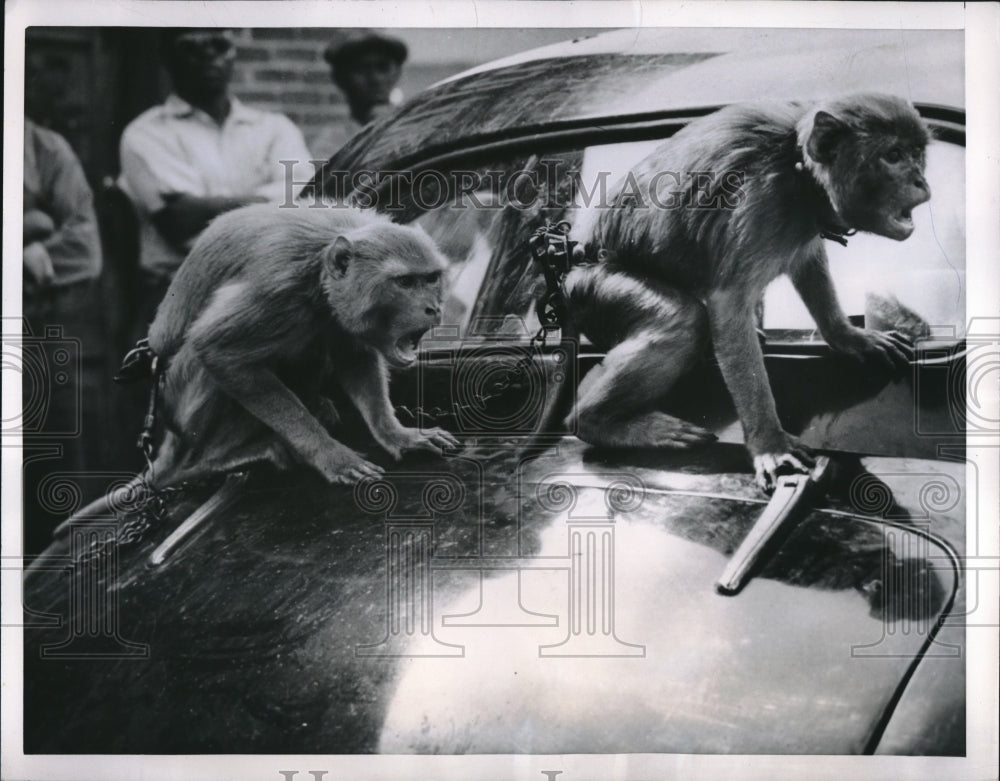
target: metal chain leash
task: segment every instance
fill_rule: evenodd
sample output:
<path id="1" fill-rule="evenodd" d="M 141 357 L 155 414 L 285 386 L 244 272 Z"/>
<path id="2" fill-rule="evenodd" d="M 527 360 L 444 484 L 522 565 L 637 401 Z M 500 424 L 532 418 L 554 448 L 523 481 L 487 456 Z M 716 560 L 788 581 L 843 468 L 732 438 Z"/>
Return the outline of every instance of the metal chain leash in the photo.
<path id="1" fill-rule="evenodd" d="M 116 549 L 140 542 L 148 531 L 165 520 L 168 514 L 171 504 L 192 488 L 192 483 L 184 483 L 160 489 L 154 488 L 145 480 L 138 488 L 145 493 L 135 506 L 127 510 L 116 513 L 117 525 L 114 534 L 101 538 L 95 537 L 90 543 L 74 560 L 75 565 L 85 564 L 105 556 L 112 548 Z"/>
<path id="2" fill-rule="evenodd" d="M 574 265 L 584 260 L 584 250 L 578 243 L 569 239 L 571 224 L 564 220 L 556 223 L 547 223 L 535 231 L 528 243 L 532 257 L 543 273 L 546 285 L 546 292 L 536 303 L 536 313 L 543 327 L 549 326 L 556 330 L 566 321 L 567 315 L 562 284 L 565 277 Z"/>
<path id="3" fill-rule="evenodd" d="M 117 383 L 129 383 L 148 378 L 151 384 L 147 407 L 137 444 L 146 462 L 146 469 L 135 486 L 135 490 L 141 492 L 141 498 L 131 507 L 116 512 L 117 527 L 114 534 L 103 538 L 95 537 L 90 543 L 75 559 L 75 564 L 84 564 L 105 556 L 112 549 L 136 544 L 141 541 L 149 530 L 166 519 L 171 505 L 199 483 L 185 482 L 168 487 L 156 488 L 153 484 L 153 462 L 154 448 L 153 431 L 156 421 L 158 386 L 161 374 L 158 357 L 149 345 L 148 339 L 142 338 L 126 355 L 114 379 Z"/>
<path id="4" fill-rule="evenodd" d="M 403 422 L 421 426 L 440 425 L 458 420 L 460 415 L 481 412 L 489 402 L 500 398 L 514 385 L 527 377 L 534 364 L 534 357 L 546 346 L 549 335 L 559 330 L 566 317 L 566 312 L 562 289 L 562 281 L 574 263 L 582 257 L 582 251 L 577 249 L 577 243 L 569 240 L 570 223 L 566 220 L 555 223 L 548 222 L 534 232 L 528 243 L 532 257 L 541 269 L 546 283 L 546 292 L 536 301 L 535 310 L 541 325 L 530 340 L 524 356 L 490 385 L 488 391 L 475 393 L 473 404 L 453 402 L 451 410 L 435 406 L 429 410 L 419 407 L 411 409 L 403 404 L 394 409 Z"/>
<path id="5" fill-rule="evenodd" d="M 150 346 L 147 338 L 141 338 L 125 356 L 121 365 L 113 380 L 118 383 L 131 383 L 141 379 L 150 379 L 150 391 L 142 428 L 137 443 L 147 464 L 148 473 L 152 475 L 152 461 L 154 449 L 153 434 L 157 413 L 157 400 L 161 371 L 159 357 Z"/>

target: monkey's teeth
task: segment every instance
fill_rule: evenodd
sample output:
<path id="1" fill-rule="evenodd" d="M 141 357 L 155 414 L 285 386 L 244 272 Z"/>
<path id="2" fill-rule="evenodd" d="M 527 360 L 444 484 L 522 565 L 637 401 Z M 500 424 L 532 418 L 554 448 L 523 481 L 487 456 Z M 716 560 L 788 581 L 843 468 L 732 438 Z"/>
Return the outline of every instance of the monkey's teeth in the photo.
<path id="1" fill-rule="evenodd" d="M 890 231 L 890 235 L 899 240 L 907 238 L 912 232 L 914 228 L 914 224 L 912 218 L 912 209 L 902 209 L 890 218 L 888 227 Z"/>
<path id="2" fill-rule="evenodd" d="M 395 348 L 395 356 L 400 365 L 408 365 L 413 363 L 417 357 L 417 350 L 419 342 L 425 331 L 414 331 L 399 338 L 396 343 Z"/>

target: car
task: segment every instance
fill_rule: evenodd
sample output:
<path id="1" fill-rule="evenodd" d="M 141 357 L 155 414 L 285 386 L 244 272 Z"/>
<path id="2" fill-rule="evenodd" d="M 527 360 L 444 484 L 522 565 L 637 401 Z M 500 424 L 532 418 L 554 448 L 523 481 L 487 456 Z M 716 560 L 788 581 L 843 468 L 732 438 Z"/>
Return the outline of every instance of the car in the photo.
<path id="1" fill-rule="evenodd" d="M 279 474 L 262 467 L 217 485 L 191 484 L 119 507 L 119 518 L 72 523 L 25 575 L 25 753 L 478 753 L 965 754 L 965 556 L 966 435 L 977 419 L 965 404 L 965 377 L 977 340 L 964 315 L 964 63 L 961 31 L 618 30 L 518 55 L 445 80 L 361 132 L 328 162 L 304 197 L 333 209 L 341 201 L 383 209 L 399 221 L 424 226 L 451 262 L 444 324 L 424 337 L 417 366 L 392 378 L 397 415 L 408 425 L 441 425 L 458 434 L 465 447 L 442 457 L 411 454 L 396 464 L 372 444 L 358 415 L 345 414 L 342 438 L 388 468 L 383 479 L 330 487 L 305 468 Z M 766 365 L 783 425 L 823 456 L 812 475 L 785 474 L 770 497 L 759 491 L 719 369 L 707 356 L 664 401 L 664 408 L 716 431 L 720 441 L 689 452 L 605 450 L 581 443 L 568 416 L 579 380 L 603 355 L 574 331 L 558 295 L 558 273 L 573 259 L 574 224 L 601 188 L 694 118 L 747 99 L 813 100 L 854 91 L 882 91 L 910 98 L 933 132 L 927 172 L 934 199 L 915 214 L 916 233 L 903 243 L 859 235 L 830 248 L 831 265 L 846 312 L 858 323 L 903 330 L 917 341 L 909 370 L 897 381 L 831 352 L 783 282 L 768 289 L 761 326 Z"/>

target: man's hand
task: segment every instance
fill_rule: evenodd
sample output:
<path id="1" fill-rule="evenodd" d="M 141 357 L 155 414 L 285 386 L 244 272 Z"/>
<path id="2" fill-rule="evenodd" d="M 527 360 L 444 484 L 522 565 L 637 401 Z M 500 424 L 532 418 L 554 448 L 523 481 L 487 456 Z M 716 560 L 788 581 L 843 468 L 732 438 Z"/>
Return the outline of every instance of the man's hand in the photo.
<path id="1" fill-rule="evenodd" d="M 234 196 L 196 196 L 184 193 L 165 193 L 161 195 L 166 205 L 150 216 L 157 230 L 172 247 L 181 252 L 186 253 L 190 247 L 191 242 L 201 233 L 212 219 L 220 214 L 254 203 L 262 203 L 267 201 L 266 197 L 256 195 Z"/>
<path id="2" fill-rule="evenodd" d="M 44 212 L 37 209 L 31 209 L 23 213 L 23 246 L 25 246 L 42 241 L 49 237 L 55 230 L 55 224 L 52 218 Z"/>
<path id="3" fill-rule="evenodd" d="M 45 247 L 39 241 L 23 247 L 23 265 L 26 276 L 26 281 L 40 288 L 45 287 L 52 283 L 56 277 L 51 259 Z"/>

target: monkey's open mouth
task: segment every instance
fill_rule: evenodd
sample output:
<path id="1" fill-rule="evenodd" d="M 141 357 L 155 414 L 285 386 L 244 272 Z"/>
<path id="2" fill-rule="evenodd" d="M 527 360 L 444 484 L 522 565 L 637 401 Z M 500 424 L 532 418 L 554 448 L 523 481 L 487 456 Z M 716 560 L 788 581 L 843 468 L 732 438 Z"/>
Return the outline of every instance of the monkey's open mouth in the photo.
<path id="1" fill-rule="evenodd" d="M 891 224 L 893 237 L 898 236 L 902 238 L 906 238 L 911 234 L 914 229 L 914 225 L 912 217 L 912 208 L 903 208 L 889 218 Z"/>
<path id="2" fill-rule="evenodd" d="M 419 329 L 403 335 L 403 336 L 396 341 L 391 356 L 387 356 L 392 364 L 401 367 L 408 366 L 415 362 L 417 357 L 416 352 L 418 344 L 420 340 L 426 331 L 426 329 Z"/>

